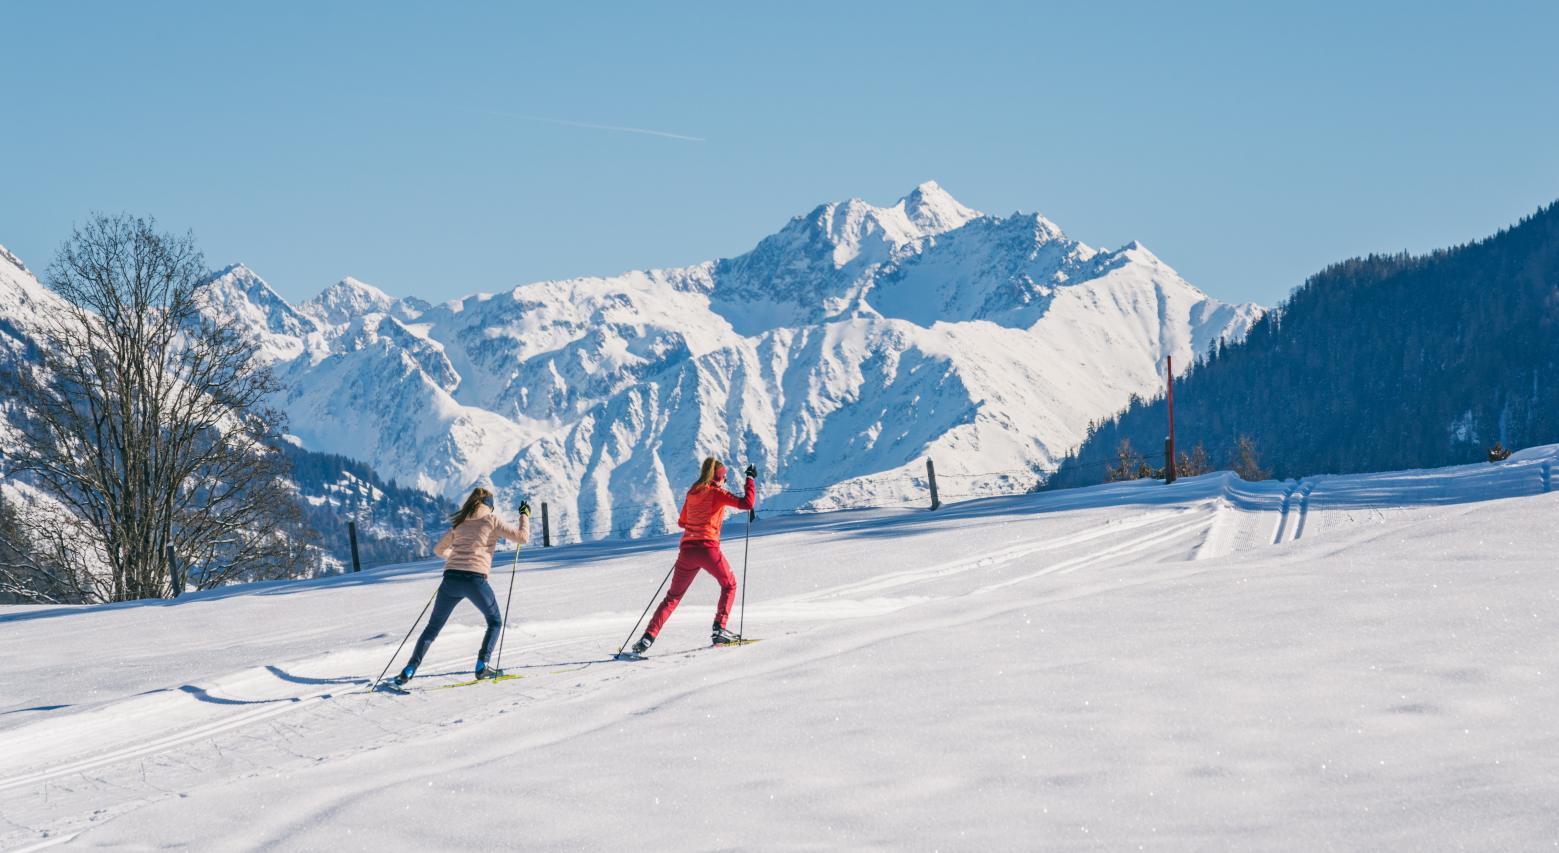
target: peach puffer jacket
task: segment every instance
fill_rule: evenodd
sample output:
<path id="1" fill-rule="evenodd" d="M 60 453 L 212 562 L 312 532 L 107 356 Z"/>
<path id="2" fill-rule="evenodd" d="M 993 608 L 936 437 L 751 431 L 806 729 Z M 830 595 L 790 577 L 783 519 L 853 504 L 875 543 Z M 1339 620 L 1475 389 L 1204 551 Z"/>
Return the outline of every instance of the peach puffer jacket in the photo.
<path id="1" fill-rule="evenodd" d="M 435 555 L 446 558 L 444 570 L 472 572 L 486 576 L 490 572 L 493 553 L 500 537 L 520 545 L 529 543 L 528 516 L 521 515 L 518 528 L 507 524 L 489 507 L 481 505 L 464 522 L 445 533 L 434 547 Z"/>

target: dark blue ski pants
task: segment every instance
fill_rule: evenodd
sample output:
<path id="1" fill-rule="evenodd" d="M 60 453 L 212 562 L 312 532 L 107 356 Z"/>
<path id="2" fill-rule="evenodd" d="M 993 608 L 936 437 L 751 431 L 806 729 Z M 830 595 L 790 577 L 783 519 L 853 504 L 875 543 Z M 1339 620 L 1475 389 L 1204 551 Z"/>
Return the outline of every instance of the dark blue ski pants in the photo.
<path id="1" fill-rule="evenodd" d="M 479 653 L 479 661 L 489 661 L 503 621 L 502 615 L 495 595 L 485 575 L 471 572 L 450 571 L 445 573 L 437 593 L 428 624 L 420 636 L 410 662 L 411 667 L 419 666 L 429 648 L 444 626 L 455 606 L 463 599 L 471 601 L 484 615 L 487 626 Z"/>

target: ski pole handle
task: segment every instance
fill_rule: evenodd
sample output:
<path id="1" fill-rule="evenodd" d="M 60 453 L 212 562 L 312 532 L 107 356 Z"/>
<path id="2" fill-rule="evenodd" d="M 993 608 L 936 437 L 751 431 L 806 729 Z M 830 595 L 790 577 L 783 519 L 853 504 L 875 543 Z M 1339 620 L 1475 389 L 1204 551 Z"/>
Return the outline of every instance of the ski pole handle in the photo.
<path id="1" fill-rule="evenodd" d="M 744 472 L 745 476 L 750 480 L 756 480 L 757 476 L 757 470 L 754 464 L 749 463 Z M 749 508 L 749 524 L 756 520 L 756 502 L 755 500 L 753 506 Z"/>

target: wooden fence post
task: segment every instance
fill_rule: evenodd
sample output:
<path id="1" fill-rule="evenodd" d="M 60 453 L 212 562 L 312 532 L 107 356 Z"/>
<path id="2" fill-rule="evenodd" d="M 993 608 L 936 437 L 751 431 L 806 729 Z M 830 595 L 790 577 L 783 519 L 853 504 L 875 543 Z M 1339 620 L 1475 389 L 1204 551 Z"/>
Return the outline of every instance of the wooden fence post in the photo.
<path id="1" fill-rule="evenodd" d="M 170 583 L 174 597 L 182 596 L 184 589 L 184 579 L 177 564 L 174 545 L 170 544 L 165 545 L 165 552 L 170 574 Z"/>
<path id="2" fill-rule="evenodd" d="M 357 532 L 356 530 L 355 521 L 349 520 L 348 527 L 353 573 L 361 571 L 359 557 Z"/>
<path id="3" fill-rule="evenodd" d="M 934 511 L 938 509 L 941 505 L 939 498 L 936 478 L 933 462 L 929 457 L 926 462 L 931 502 L 930 509 Z"/>
<path id="4" fill-rule="evenodd" d="M 543 547 L 551 547 L 549 508 L 547 502 L 541 502 L 541 512 Z"/>

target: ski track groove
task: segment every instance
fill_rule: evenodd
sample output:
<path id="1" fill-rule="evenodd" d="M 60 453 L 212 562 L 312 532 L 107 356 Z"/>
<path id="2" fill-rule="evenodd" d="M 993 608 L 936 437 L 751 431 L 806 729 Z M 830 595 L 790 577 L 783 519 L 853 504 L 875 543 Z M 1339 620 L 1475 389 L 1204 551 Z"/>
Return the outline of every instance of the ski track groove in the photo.
<path id="1" fill-rule="evenodd" d="M 1045 541 L 1010 546 L 972 558 L 957 559 L 772 600 L 765 605 L 824 602 L 929 583 L 973 571 L 997 569 L 1035 555 L 1134 533 L 1123 541 L 961 593 L 958 597 L 986 595 L 1050 575 L 1065 575 L 1095 566 L 1127 567 L 1133 558 L 1193 534 L 1203 536 L 1188 558 L 1165 555 L 1152 563 L 1189 562 L 1219 556 L 1227 514 L 1233 510 L 1227 487 L 1219 495 L 1167 511 L 1148 512 L 1127 521 L 1092 526 Z M 330 708 L 369 724 L 385 736 L 331 751 L 330 758 L 344 758 L 447 730 L 453 718 L 416 720 L 396 731 L 369 710 L 385 699 L 346 683 L 335 683 L 321 690 L 263 700 L 272 703 L 140 743 L 0 779 L 0 792 L 41 784 L 44 798 L 51 781 L 91 771 L 136 760 L 152 757 L 193 766 L 178 755 L 179 748 L 204 741 L 223 755 L 218 737 L 258 725 L 287 728 L 279 718 L 297 710 Z M 1154 571 L 1135 578 L 1100 579 L 1015 600 L 1007 599 L 950 616 L 893 624 L 854 635 L 829 635 L 813 626 L 805 632 L 822 640 L 812 654 L 788 655 L 797 649 L 786 643 L 776 644 L 784 658 L 763 666 L 707 676 L 694 685 L 650 682 L 647 692 L 607 696 L 607 701 L 623 705 L 623 714 L 645 715 L 728 683 L 808 666 L 902 637 L 973 622 L 1010 612 L 1146 584 L 1175 581 L 1208 571 L 1201 567 L 1187 571 Z M 516 700 L 463 709 L 458 723 L 492 718 L 539 701 L 587 702 L 622 680 L 648 676 L 666 668 L 699 664 L 702 648 L 667 654 L 633 667 L 596 668 L 594 659 L 569 669 L 529 674 L 511 687 Z M 1293 495 L 1300 494 L 1293 539 L 1303 534 L 1313 482 L 1300 481 L 1285 488 L 1272 543 L 1280 545 L 1294 512 Z M 517 752 L 563 742 L 617 725 L 583 720 L 578 726 L 536 734 L 514 744 Z M 356 790 L 339 791 L 313 815 L 326 814 L 397 781 L 377 779 Z M 527 652 L 590 644 L 598 637 L 570 636 L 527 646 Z M 24 849 L 41 849 L 74 840 L 85 826 L 55 825 L 62 835 Z M 106 808 L 97 816 L 110 818 L 166 795 Z M 455 770 L 478 767 L 502 759 L 484 755 L 446 768 Z M 949 600 L 949 596 L 932 596 L 903 606 L 930 609 Z M 563 683 L 535 683 L 538 676 L 584 673 Z M 390 701 L 434 702 L 425 689 Z M 289 749 L 293 760 L 311 763 L 324 759 Z M 448 668 L 463 656 L 451 656 L 427 668 Z M 405 772 L 421 776 L 428 768 L 420 766 Z M 285 819 L 289 827 L 299 825 L 296 815 Z M 141 790 L 162 791 L 148 781 Z"/>
<path id="2" fill-rule="evenodd" d="M 333 685 L 326 689 L 268 700 L 268 704 L 128 746 L 0 779 L 0 791 L 9 791 L 152 756 L 163 755 L 184 746 L 203 741 L 309 707 L 318 707 L 320 700 L 371 695 L 367 690 L 341 689 L 344 685 Z M 1066 535 L 1042 543 L 1011 547 L 973 559 L 958 560 L 823 590 L 817 590 L 787 599 L 776 599 L 774 603 L 811 602 L 901 587 L 974 570 L 995 568 L 1038 553 L 1120 535 L 1124 529 L 1140 529 L 1196 512 L 1195 507 L 1149 514 L 1140 520 Z M 1068 573 L 1092 564 L 1142 551 L 1212 522 L 1212 518 L 1197 518 L 1086 555 L 1061 562 L 1021 577 L 975 589 L 973 595 L 1001 589 L 1049 574 Z M 564 638 L 529 648 L 545 649 L 582 642 L 581 638 Z M 433 662 L 436 669 L 450 666 L 457 657 Z M 430 688 L 414 691 L 409 698 L 425 694 Z M 556 673 L 537 673 L 534 677 L 546 674 L 565 674 L 576 670 L 566 670 Z"/>
<path id="3" fill-rule="evenodd" d="M 1171 542 L 1189 533 L 1198 532 L 1210 527 L 1217 520 L 1213 517 L 1194 519 L 1093 553 L 1063 561 L 1034 572 L 979 587 L 970 594 L 982 594 L 1006 588 L 1052 574 L 1067 574 L 1117 558 L 1122 558 L 1140 553 Z"/>
<path id="4" fill-rule="evenodd" d="M 1297 481 L 1285 487 L 1280 506 L 1278 519 L 1275 526 L 1271 544 L 1277 545 L 1282 543 L 1286 525 L 1289 515 L 1291 497 L 1298 485 Z"/>
<path id="5" fill-rule="evenodd" d="M 1151 526 L 1194 510 L 1183 509 L 1164 512 L 1144 513 L 1141 518 L 1118 524 L 1104 525 L 1042 542 L 1011 546 L 983 554 L 975 558 L 958 559 L 934 565 L 892 573 L 777 600 L 772 603 L 806 603 L 869 593 L 876 593 L 926 581 L 944 578 L 974 570 L 994 568 L 1034 554 L 1087 543 L 1098 539 L 1116 537 L 1125 532 Z"/>
<path id="6" fill-rule="evenodd" d="M 1297 541 L 1303 536 L 1309 512 L 1309 497 L 1316 484 L 1314 479 L 1307 480 L 1300 492 L 1300 498 L 1298 516 L 1291 541 Z"/>
<path id="7" fill-rule="evenodd" d="M 28 771 L 0 779 L 0 791 L 7 791 L 80 773 L 84 776 L 86 771 L 156 755 L 162 755 L 182 746 L 206 740 L 218 735 L 318 704 L 315 700 L 327 700 L 350 695 L 371 695 L 368 690 L 346 689 L 357 685 L 342 684 L 314 692 L 265 700 L 266 705 L 247 711 L 242 711 L 171 734 L 142 741 L 137 744 L 87 756 L 64 764 L 51 764 L 48 769 Z M 533 648 L 546 649 L 577 642 L 573 637 L 541 644 Z M 456 657 L 435 661 L 429 668 L 441 668 L 453 665 Z M 94 707 L 101 710 L 116 704 L 110 701 Z M 359 683 L 368 684 L 371 680 L 365 677 Z M 169 692 L 178 688 L 163 688 Z"/>
<path id="8" fill-rule="evenodd" d="M 635 694 L 626 700 L 620 716 L 640 716 L 653 713 L 699 695 L 747 679 L 762 678 L 860 652 L 866 648 L 921 633 L 939 631 L 987 620 L 1011 612 L 1150 584 L 1175 581 L 1205 573 L 1205 567 L 1186 571 L 1170 572 L 1126 582 L 1104 583 L 1045 594 L 1015 601 L 1010 599 L 982 608 L 907 626 L 892 626 L 851 638 L 826 640 L 813 646 L 814 652 L 792 656 L 768 665 L 703 677 L 691 688 L 683 681 L 652 694 Z M 437 766 L 438 772 L 455 775 L 498 762 L 513 761 L 513 754 L 553 746 L 621 726 L 621 721 L 609 716 L 609 722 L 588 722 L 562 732 L 554 729 L 515 743 L 513 751 L 500 755 L 484 755 L 475 759 L 458 759 Z M 289 817 L 287 825 L 274 831 L 264 846 L 283 843 L 294 826 L 313 824 L 345 805 L 363 800 L 381 790 L 400 785 L 427 774 L 429 768 L 425 766 L 386 779 L 380 778 L 347 792 L 338 793 L 332 801 L 302 815 Z M 565 702 L 581 702 L 592 696 L 594 691 L 569 695 Z M 941 599 L 918 606 L 946 601 Z"/>
<path id="9" fill-rule="evenodd" d="M 1208 501 L 1212 509 L 1213 518 L 1203 539 L 1192 556 L 1192 560 L 1198 561 L 1220 557 L 1231 551 L 1229 526 L 1232 522 L 1229 515 L 1233 512 L 1226 492 Z"/>
<path id="10" fill-rule="evenodd" d="M 1302 478 L 1292 482 L 1284 491 L 1279 514 L 1271 545 L 1279 545 L 1296 541 L 1302 536 L 1308 513 L 1308 499 L 1316 484 L 1315 478 Z M 1295 505 L 1297 497 L 1297 509 Z"/>

